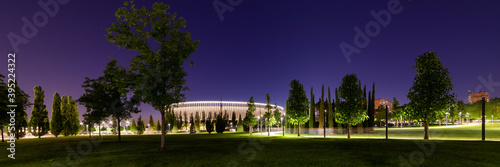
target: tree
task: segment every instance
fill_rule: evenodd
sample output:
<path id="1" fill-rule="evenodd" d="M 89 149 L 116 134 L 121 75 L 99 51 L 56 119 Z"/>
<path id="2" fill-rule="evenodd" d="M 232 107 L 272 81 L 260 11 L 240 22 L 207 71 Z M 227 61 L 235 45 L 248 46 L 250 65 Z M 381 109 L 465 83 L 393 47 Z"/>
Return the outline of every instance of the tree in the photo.
<path id="1" fill-rule="evenodd" d="M 143 102 L 150 104 L 154 108 L 161 113 L 162 123 L 161 150 L 165 150 L 165 112 L 167 108 L 176 103 L 183 101 L 186 98 L 182 92 L 188 90 L 187 86 L 185 85 L 187 73 L 184 69 L 184 61 L 189 59 L 190 54 L 194 53 L 200 41 L 191 41 L 191 33 L 181 30 L 181 28 L 186 28 L 186 21 L 181 17 L 176 19 L 177 13 L 167 13 L 169 6 L 162 3 L 153 3 L 153 10 L 149 10 L 144 7 L 140 9 L 136 9 L 133 1 L 124 3 L 124 7 L 119 8 L 115 14 L 117 19 L 107 31 L 106 37 L 110 42 L 115 43 L 119 47 L 124 47 L 125 49 L 138 51 L 139 55 L 135 56 L 131 61 L 131 65 L 138 74 L 136 88 L 140 93 Z M 190 64 L 195 65 L 191 60 Z"/>
<path id="2" fill-rule="evenodd" d="M 464 102 L 460 100 L 460 101 L 457 102 L 457 109 L 460 115 L 460 112 L 462 116 L 461 117 L 462 119 L 460 121 L 461 125 L 463 123 L 463 119 L 464 119 L 467 112 L 466 111 L 466 106 Z"/>
<path id="3" fill-rule="evenodd" d="M 51 129 L 51 133 L 56 137 L 61 133 L 64 128 L 63 121 L 63 117 L 61 111 L 61 98 L 60 96 L 56 91 L 53 97 L 52 112 L 52 114 L 50 128 Z"/>
<path id="4" fill-rule="evenodd" d="M 399 101 L 395 98 L 397 97 L 393 97 L 392 115 L 393 120 L 396 120 L 396 127 L 400 127 L 399 126 L 397 123 L 399 119 L 403 116 L 403 109 L 400 105 Z"/>
<path id="5" fill-rule="evenodd" d="M 253 126 L 257 124 L 257 119 L 256 121 L 254 113 L 256 110 L 255 102 L 253 97 L 252 95 L 247 103 L 248 109 L 247 107 L 246 115 L 244 119 L 244 125 L 249 126 L 249 132 L 252 136 Z"/>
<path id="6" fill-rule="evenodd" d="M 270 110 L 274 108 L 269 104 L 271 103 L 271 99 L 268 93 L 266 93 L 266 99 L 267 103 L 265 107 L 266 111 L 265 115 L 264 116 L 267 120 L 265 124 L 267 128 L 268 134 L 269 137 L 270 135 L 270 127 L 277 123 L 277 122 L 274 116 L 273 111 Z"/>
<path id="7" fill-rule="evenodd" d="M 281 114 L 278 108 L 278 106 L 276 102 L 274 105 L 274 110 L 273 112 L 274 118 L 277 122 L 276 124 L 282 125 L 281 124 Z"/>
<path id="8" fill-rule="evenodd" d="M 177 133 L 178 129 L 178 118 L 177 120 L 174 113 L 174 120 L 172 126 L 172 131 L 171 129 L 172 133 Z"/>
<path id="9" fill-rule="evenodd" d="M 200 131 L 200 116 L 198 111 L 196 111 L 194 121 L 194 126 L 197 133 L 201 132 Z"/>
<path id="10" fill-rule="evenodd" d="M 217 134 L 222 134 L 224 131 L 227 125 L 227 121 L 223 116 L 221 111 L 217 116 L 216 121 L 216 130 Z"/>
<path id="11" fill-rule="evenodd" d="M 308 117 L 307 110 L 309 109 L 308 104 L 309 102 L 305 94 L 305 90 L 303 89 L 303 85 L 297 80 L 292 80 L 290 84 L 289 85 L 291 89 L 290 91 L 289 89 L 289 96 L 287 102 L 287 116 L 289 116 L 289 122 L 290 122 L 295 125 L 298 125 L 298 136 L 300 136 L 300 127 L 301 123 L 304 123 L 309 120 L 309 115 Z"/>
<path id="12" fill-rule="evenodd" d="M 329 128 L 333 128 L 334 126 L 334 118 L 333 105 L 331 105 L 335 102 L 334 100 L 332 104 L 332 102 L 330 90 L 330 87 L 328 87 L 328 122 Z"/>
<path id="13" fill-rule="evenodd" d="M 136 132 L 138 130 L 137 127 L 135 120 L 134 118 L 131 123 L 131 125 L 130 129 L 132 132 Z"/>
<path id="14" fill-rule="evenodd" d="M 61 111 L 63 118 L 63 123 L 64 127 L 62 132 L 64 136 L 68 136 L 71 135 L 71 127 L 72 127 L 69 120 L 70 111 L 69 108 L 69 103 L 68 96 L 64 95 L 61 99 Z"/>
<path id="15" fill-rule="evenodd" d="M 414 79 L 414 83 L 407 96 L 410 101 L 408 106 L 412 110 L 407 110 L 410 118 L 414 120 L 418 120 L 424 123 L 424 139 L 429 139 L 428 128 L 428 123 L 443 118 L 445 112 L 451 105 L 455 99 L 455 95 L 450 91 L 454 88 L 447 68 L 444 68 L 439 59 L 434 52 L 427 52 L 417 57 L 415 66 L 412 68 L 416 70 L 416 75 Z"/>
<path id="16" fill-rule="evenodd" d="M 237 127 L 237 132 L 243 132 L 244 131 L 243 122 L 240 114 L 239 117 Z"/>
<path id="17" fill-rule="evenodd" d="M 50 126 L 48 116 L 48 111 L 44 103 L 44 91 L 43 91 L 41 86 L 35 86 L 34 89 L 34 93 L 35 97 L 33 103 L 33 107 L 30 119 L 30 123 L 32 126 L 34 136 L 38 136 L 38 138 L 48 133 L 50 128 L 48 127 Z"/>
<path id="18" fill-rule="evenodd" d="M 350 129 L 351 125 L 355 125 L 362 122 L 368 118 L 366 111 L 366 106 L 363 106 L 363 91 L 361 88 L 361 86 L 356 74 L 351 74 L 349 75 L 347 74 L 343 77 L 341 85 L 338 90 L 339 95 L 340 99 L 338 100 L 336 105 L 337 109 L 335 116 L 336 121 L 343 124 L 347 124 L 347 128 L 348 138 L 350 138 Z"/>
<path id="19" fill-rule="evenodd" d="M 101 78 L 95 79 L 91 79 L 86 77 L 84 82 L 81 87 L 84 88 L 85 92 L 78 100 L 79 103 L 83 105 L 87 108 L 87 116 L 91 124 L 96 123 L 99 125 L 99 137 L 101 140 L 101 123 L 105 121 L 110 116 L 110 112 L 108 112 L 109 108 L 109 95 L 107 92 L 107 87 L 105 81 Z M 66 96 L 64 96 L 61 101 L 61 111 L 63 116 L 68 113 L 68 107 L 67 102 L 68 100 Z M 65 130 L 63 130 L 63 134 L 66 136 L 70 134 Z"/>
<path id="20" fill-rule="evenodd" d="M 77 101 L 74 101 L 72 96 L 69 96 L 68 98 L 69 114 L 70 114 L 68 117 L 70 123 L 71 129 L 71 135 L 76 135 L 80 130 L 80 124 L 79 117 L 78 106 L 76 102 Z"/>
<path id="21" fill-rule="evenodd" d="M 137 127 L 137 134 L 139 134 L 139 135 L 144 133 L 145 129 L 145 124 L 141 117 L 142 116 L 139 116 L 137 124 L 138 124 Z"/>
<path id="22" fill-rule="evenodd" d="M 322 129 L 323 129 L 323 128 L 325 124 L 325 114 L 324 97 L 324 83 L 322 86 L 320 102 L 319 111 L 319 128 Z"/>
<path id="23" fill-rule="evenodd" d="M 369 92 L 369 97 L 371 96 L 370 100 L 369 98 L 370 103 L 368 106 L 368 123 L 370 128 L 373 128 L 375 125 L 375 102 L 374 104 L 375 98 L 375 83 L 373 83 L 372 90 L 371 94 Z"/>
<path id="24" fill-rule="evenodd" d="M 386 122 L 388 120 L 384 120 L 386 119 L 386 106 L 380 105 L 379 106 L 375 111 L 375 118 L 378 122 L 379 120 L 379 127 L 382 127 L 382 122 Z M 389 121 L 392 117 L 392 114 L 390 113 L 388 113 Z"/>
<path id="25" fill-rule="evenodd" d="M 209 112 L 208 115 L 208 117 L 205 124 L 206 128 L 206 130 L 210 135 L 214 130 L 214 128 L 212 118 L 212 112 Z"/>
<path id="26" fill-rule="evenodd" d="M 159 121 L 158 119 L 156 125 L 155 123 L 155 128 L 153 128 L 157 131 L 160 131 L 161 130 L 161 126 Z"/>
<path id="27" fill-rule="evenodd" d="M 1 114 L 0 115 L 0 129 L 1 133 L 0 134 L 2 137 L 2 142 L 4 142 L 4 127 L 9 125 L 10 121 L 10 114 L 5 113 L 7 112 L 10 112 L 11 109 L 6 106 L 9 104 L 8 98 L 11 96 L 7 95 L 11 92 L 14 93 L 15 89 L 14 88 L 10 88 L 10 91 L 8 85 L 4 83 L 3 79 L 6 77 L 1 74 L 0 75 L 0 96 L 3 98 L 0 98 L 0 111 L 4 112 L 6 112 Z M 15 85 L 13 84 L 12 84 L 13 86 Z M 10 92 L 7 91 L 9 90 Z M 15 113 L 15 108 L 14 111 Z"/>
<path id="28" fill-rule="evenodd" d="M 314 97 L 315 99 L 313 92 L 313 88 L 311 85 L 311 90 L 310 94 L 311 94 L 310 96 L 311 100 L 309 114 L 309 128 L 312 129 L 314 128 L 315 116 L 315 106 Z"/>
<path id="29" fill-rule="evenodd" d="M 152 133 L 154 132 L 154 129 L 155 125 L 154 120 L 152 116 L 153 115 L 150 115 L 149 122 L 149 132 Z"/>
<path id="30" fill-rule="evenodd" d="M 236 114 L 234 110 L 232 113 L 231 121 L 232 125 L 236 126 L 237 125 L 236 118 Z"/>

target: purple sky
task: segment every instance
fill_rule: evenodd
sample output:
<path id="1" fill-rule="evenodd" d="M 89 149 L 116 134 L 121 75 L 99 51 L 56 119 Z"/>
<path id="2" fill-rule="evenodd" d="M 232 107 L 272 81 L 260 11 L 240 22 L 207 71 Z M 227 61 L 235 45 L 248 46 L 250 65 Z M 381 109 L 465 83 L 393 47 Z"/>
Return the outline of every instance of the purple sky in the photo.
<path id="1" fill-rule="evenodd" d="M 417 56 L 429 51 L 436 52 L 445 67 L 449 69 L 455 88 L 453 92 L 458 95 L 458 100 L 466 99 L 467 91 L 489 91 L 490 97 L 500 97 L 500 85 L 482 82 L 479 78 L 487 79 L 490 74 L 493 82 L 500 82 L 500 18 L 499 1 L 438 2 L 427 0 L 409 1 L 401 0 L 401 13 L 391 15 L 391 21 L 370 39 L 370 43 L 357 54 L 353 54 L 349 64 L 339 47 L 341 41 L 353 45 L 356 33 L 353 28 L 357 26 L 364 30 L 367 23 L 375 20 L 369 12 L 387 10 L 388 1 L 298 1 L 245 1 L 233 7 L 232 12 L 225 12 L 221 21 L 211 1 L 161 1 L 171 5 L 171 11 L 186 19 L 193 39 L 202 41 L 199 48 L 191 57 L 197 66 L 186 68 L 188 72 L 187 83 L 191 91 L 186 93 L 187 100 L 216 100 L 247 101 L 253 95 L 257 102 L 265 102 L 265 94 L 269 93 L 273 102 L 284 107 L 288 94 L 290 80 L 297 79 L 304 85 L 308 96 L 313 85 L 316 98 L 320 96 L 321 83 L 334 89 L 339 86 L 342 78 L 347 73 L 356 73 L 363 83 L 371 90 L 371 83 L 376 82 L 376 97 L 390 99 L 397 97 L 403 104 L 408 102 L 406 96 L 412 84 L 415 73 L 412 67 Z M 121 65 L 127 66 L 135 52 L 119 48 L 105 39 L 106 30 L 115 19 L 114 12 L 123 5 L 123 0 L 91 1 L 78 1 L 74 0 L 59 6 L 59 10 L 43 27 L 39 27 L 36 36 L 27 39 L 28 43 L 19 45 L 16 60 L 16 76 L 20 87 L 33 98 L 33 87 L 40 84 L 45 92 L 45 103 L 50 112 L 54 92 L 79 98 L 83 93 L 81 86 L 85 77 L 95 78 L 100 76 L 110 57 L 117 59 Z M 43 10 L 36 1 L 24 0 L 2 0 L 0 4 L 0 35 L 0 53 L 4 54 L 1 64 L 5 65 L 0 74 L 7 75 L 7 54 L 15 51 L 6 35 L 12 33 L 22 36 L 23 16 L 33 23 L 33 15 Z M 160 113 L 144 103 L 140 114 L 147 119 L 151 114 L 158 120 Z M 141 1 L 136 5 L 150 8 L 153 1 Z M 79 111 L 81 116 L 86 110 L 81 105 Z M 226 0 L 219 1 L 228 4 Z"/>

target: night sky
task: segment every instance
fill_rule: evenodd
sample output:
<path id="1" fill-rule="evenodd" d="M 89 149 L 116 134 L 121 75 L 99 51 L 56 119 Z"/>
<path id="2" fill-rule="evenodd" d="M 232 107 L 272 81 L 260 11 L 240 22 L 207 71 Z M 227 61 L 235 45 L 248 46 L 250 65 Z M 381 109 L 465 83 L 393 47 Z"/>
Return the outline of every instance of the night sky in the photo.
<path id="1" fill-rule="evenodd" d="M 354 53 L 349 64 L 338 45 L 343 42 L 353 45 L 356 34 L 354 27 L 358 27 L 364 32 L 366 23 L 377 20 L 369 13 L 388 9 L 388 1 L 267 1 L 245 0 L 240 4 L 233 6 L 232 12 L 226 11 L 222 20 L 218 15 L 212 1 L 160 1 L 170 5 L 171 11 L 186 19 L 188 26 L 186 30 L 192 33 L 192 39 L 201 41 L 198 50 L 190 56 L 197 66 L 185 66 L 188 72 L 187 85 L 192 90 L 186 93 L 187 101 L 207 100 L 247 101 L 253 95 L 257 102 L 265 102 L 265 94 L 269 93 L 273 102 L 284 107 L 288 94 L 290 80 L 297 79 L 303 84 L 308 98 L 313 85 L 315 97 L 320 97 L 321 86 L 339 87 L 343 76 L 347 73 L 356 73 L 361 81 L 371 91 L 371 83 L 376 82 L 376 98 L 391 99 L 396 96 L 402 104 L 408 102 L 406 96 L 413 83 L 415 72 L 412 68 L 418 55 L 428 51 L 436 52 L 444 66 L 449 69 L 457 100 L 466 100 L 467 92 L 488 91 L 491 97 L 500 97 L 500 83 L 488 83 L 490 74 L 493 82 L 500 82 L 500 1 L 434 1 L 428 0 L 400 1 L 400 13 L 391 15 L 391 20 L 385 27 L 381 26 L 379 33 L 370 38 L 370 43 L 358 54 Z M 114 11 L 123 5 L 123 0 L 90 1 L 74 0 L 59 6 L 59 11 L 31 38 L 27 38 L 28 43 L 19 45 L 16 60 L 16 78 L 21 88 L 33 98 L 33 87 L 40 84 L 45 92 L 45 101 L 50 115 L 54 92 L 78 98 L 85 92 L 81 86 L 85 77 L 96 78 L 101 75 L 110 57 L 117 59 L 120 64 L 127 66 L 136 52 L 119 48 L 105 39 L 106 30 L 115 20 Z M 23 16 L 33 23 L 33 14 L 44 10 L 34 0 L 2 0 L 0 14 L 0 53 L 4 54 L 0 60 L 4 66 L 0 73 L 6 75 L 7 54 L 15 51 L 6 34 L 13 33 L 22 36 Z M 158 120 L 160 114 L 147 104 L 143 104 L 141 115 L 147 119 L 151 113 Z M 137 5 L 150 8 L 154 1 L 137 0 Z M 86 110 L 81 105 L 79 111 L 81 116 Z M 222 4 L 230 5 L 226 0 L 219 0 Z M 26 113 L 31 114 L 31 107 Z"/>

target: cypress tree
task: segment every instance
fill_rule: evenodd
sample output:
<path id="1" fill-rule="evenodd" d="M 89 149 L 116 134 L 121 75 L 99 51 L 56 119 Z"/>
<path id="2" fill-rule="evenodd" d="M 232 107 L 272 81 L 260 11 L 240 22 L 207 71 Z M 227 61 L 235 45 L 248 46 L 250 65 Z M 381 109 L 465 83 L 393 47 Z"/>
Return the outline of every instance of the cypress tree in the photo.
<path id="1" fill-rule="evenodd" d="M 130 131 L 135 132 L 137 131 L 137 126 L 134 118 L 131 123 Z"/>
<path id="2" fill-rule="evenodd" d="M 33 107 L 30 120 L 31 127 L 33 130 L 33 135 L 38 137 L 39 138 L 49 132 L 50 126 L 48 115 L 48 111 L 44 103 L 44 91 L 43 91 L 41 86 L 35 86 L 34 89 L 34 93 L 35 97 L 34 98 Z"/>
<path id="3" fill-rule="evenodd" d="M 149 125 L 148 129 L 149 127 L 149 132 L 152 133 L 154 132 L 154 128 L 155 126 L 154 120 L 152 116 L 153 115 L 150 115 L 149 121 Z"/>
<path id="4" fill-rule="evenodd" d="M 227 125 L 227 123 L 222 114 L 222 112 L 220 112 L 217 117 L 216 122 L 216 131 L 218 134 L 222 134 L 224 132 L 225 128 Z"/>
<path id="5" fill-rule="evenodd" d="M 333 128 L 334 126 L 334 122 L 333 109 L 331 95 L 330 91 L 330 87 L 328 87 L 328 126 L 329 128 Z"/>
<path id="6" fill-rule="evenodd" d="M 314 114 L 315 110 L 315 104 L 314 99 L 313 88 L 311 85 L 311 101 L 310 105 L 309 118 L 309 127 L 310 129 L 314 128 L 315 116 Z"/>
<path id="7" fill-rule="evenodd" d="M 195 118 L 194 122 L 195 120 L 194 124 L 196 132 L 199 133 L 200 131 L 200 116 L 198 110 L 195 114 Z"/>
<path id="8" fill-rule="evenodd" d="M 322 85 L 321 96 L 320 102 L 319 113 L 319 127 L 321 130 L 324 126 L 325 117 L 324 106 L 324 84 Z"/>
<path id="9" fill-rule="evenodd" d="M 80 129 L 80 124 L 79 117 L 78 106 L 76 102 L 77 101 L 74 101 L 72 96 L 69 96 L 68 99 L 69 113 L 70 113 L 69 117 L 71 128 L 71 135 L 77 135 Z"/>
<path id="10" fill-rule="evenodd" d="M 173 114 L 174 118 L 172 126 L 172 133 L 177 133 L 178 129 L 178 121 L 175 115 L 175 113 Z"/>
<path id="11" fill-rule="evenodd" d="M 212 112 L 209 112 L 208 115 L 205 125 L 206 126 L 206 130 L 210 135 L 212 131 L 213 133 L 214 128 L 212 118 Z"/>
<path id="12" fill-rule="evenodd" d="M 63 117 L 62 115 L 60 105 L 61 107 L 61 98 L 60 96 L 56 91 L 53 97 L 52 111 L 51 124 L 51 133 L 56 137 L 61 133 L 64 127 L 63 124 Z"/>
<path id="13" fill-rule="evenodd" d="M 155 126 L 155 130 L 158 131 L 162 130 L 161 129 L 161 125 L 159 121 L 160 120 L 158 120 Z M 168 127 L 167 126 L 167 128 L 168 128 Z"/>
<path id="14" fill-rule="evenodd" d="M 63 118 L 63 123 L 64 127 L 62 133 L 65 136 L 71 135 L 71 125 L 69 120 L 68 119 L 69 114 L 70 116 L 69 109 L 68 98 L 65 94 L 61 99 L 61 111 Z"/>
<path id="15" fill-rule="evenodd" d="M 144 133 L 145 128 L 145 124 L 141 117 L 142 116 L 139 116 L 137 124 L 138 124 L 137 127 L 137 134 L 139 134 L 139 135 Z"/>
<path id="16" fill-rule="evenodd" d="M 237 128 L 237 132 L 243 132 L 244 130 L 243 122 L 240 114 L 239 116 Z"/>

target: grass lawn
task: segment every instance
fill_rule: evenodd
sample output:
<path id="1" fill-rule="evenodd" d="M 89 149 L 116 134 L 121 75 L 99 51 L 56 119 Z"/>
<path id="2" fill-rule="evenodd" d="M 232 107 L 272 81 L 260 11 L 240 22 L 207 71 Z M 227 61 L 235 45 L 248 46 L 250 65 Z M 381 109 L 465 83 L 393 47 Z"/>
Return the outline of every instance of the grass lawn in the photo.
<path id="1" fill-rule="evenodd" d="M 123 143 L 117 143 L 117 136 L 104 136 L 102 141 L 90 141 L 87 136 L 80 136 L 36 139 L 24 139 L 16 141 L 16 160 L 7 158 L 6 142 L 0 144 L 1 152 L 0 162 L 1 166 L 49 166 L 57 164 L 65 166 L 72 164 L 82 166 L 399 166 L 402 162 L 417 165 L 421 162 L 423 166 L 498 166 L 500 162 L 500 142 L 495 142 L 439 140 L 432 140 L 424 142 L 420 140 L 396 139 L 359 139 L 296 137 L 289 135 L 285 137 L 277 136 L 268 137 L 263 135 L 256 135 L 250 136 L 246 133 L 226 133 L 222 135 L 201 133 L 203 134 L 179 134 L 167 135 L 167 150 L 160 152 L 160 135 L 128 135 L 122 136 Z M 438 128 L 433 130 L 444 129 L 455 131 L 451 132 L 444 130 L 444 139 L 448 134 L 471 131 L 471 136 L 476 137 L 476 127 L 465 127 Z M 353 137 L 363 135 L 353 133 Z M 76 161 L 76 156 L 80 158 L 80 162 Z M 379 135 L 378 131 L 371 135 Z M 399 133 L 404 134 L 404 128 Z M 67 156 L 72 159 L 67 161 Z M 408 132 L 414 129 L 408 128 Z M 397 135 L 395 130 L 393 135 Z"/>

